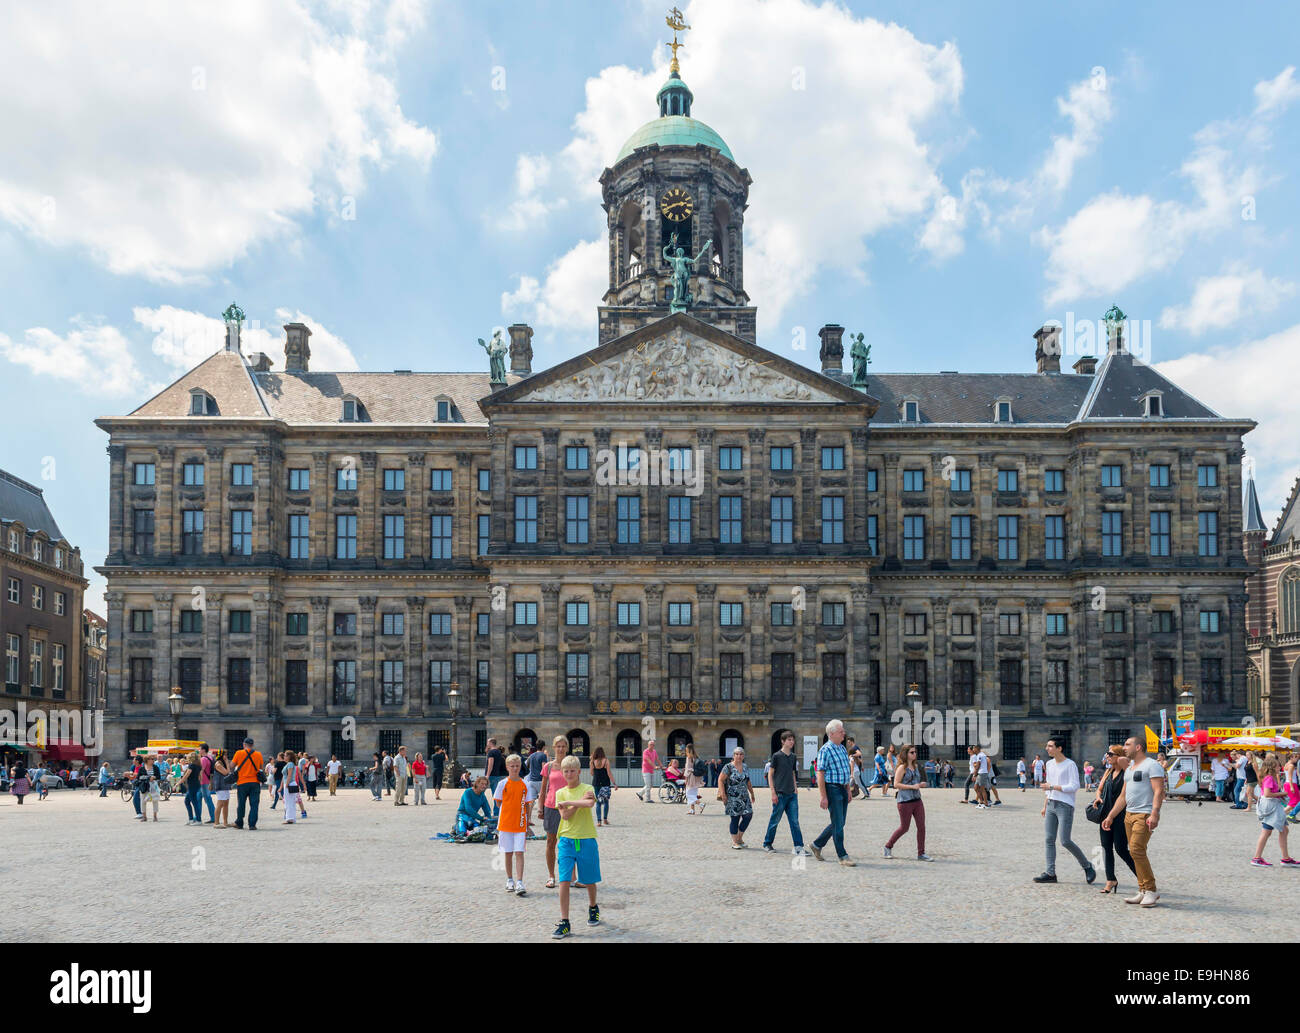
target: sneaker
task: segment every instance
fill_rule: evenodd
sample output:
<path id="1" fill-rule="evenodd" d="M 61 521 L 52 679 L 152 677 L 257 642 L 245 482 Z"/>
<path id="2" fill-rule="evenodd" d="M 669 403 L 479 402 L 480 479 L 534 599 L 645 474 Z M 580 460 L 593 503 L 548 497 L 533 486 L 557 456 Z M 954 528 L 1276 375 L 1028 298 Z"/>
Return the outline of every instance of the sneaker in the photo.
<path id="1" fill-rule="evenodd" d="M 1139 889 L 1137 893 L 1133 897 L 1125 898 L 1125 903 L 1132 904 L 1140 904 L 1145 893 Z"/>
<path id="2" fill-rule="evenodd" d="M 986 805 L 982 804 L 977 804 L 977 809 L 987 809 Z"/>
<path id="3" fill-rule="evenodd" d="M 883 848 L 883 858 L 892 858 L 892 851 L 890 847 L 887 846 Z"/>
<path id="4" fill-rule="evenodd" d="M 1250 862 L 1252 866 L 1261 867 L 1272 866 L 1272 863 L 1267 861 L 1262 857 L 1255 857 Z"/>
<path id="5" fill-rule="evenodd" d="M 739 843 L 732 843 L 730 847 L 734 850 L 739 850 L 744 849 L 744 845 Z"/>
<path id="6" fill-rule="evenodd" d="M 763 852 L 770 853 L 774 853 L 775 851 L 773 845 L 768 843 L 764 843 L 761 848 Z"/>
<path id="7" fill-rule="evenodd" d="M 933 862 L 934 858 L 927 854 L 923 853 L 918 855 L 918 861 L 927 862 Z"/>
<path id="8" fill-rule="evenodd" d="M 512 878 L 508 878 L 506 882 L 506 892 L 511 893 L 515 892 L 516 886 L 515 880 Z"/>
<path id="9" fill-rule="evenodd" d="M 809 848 L 813 856 L 819 861 L 825 860 L 822 855 L 822 848 L 812 844 Z"/>
<path id="10" fill-rule="evenodd" d="M 1002 805 L 1002 801 L 998 800 L 994 802 L 993 806 L 998 806 Z"/>
<path id="11" fill-rule="evenodd" d="M 1139 902 L 1141 907 L 1155 907 L 1160 896 L 1152 891 L 1146 891 Z"/>
<path id="12" fill-rule="evenodd" d="M 518 897 L 522 897 L 526 896 L 526 891 L 524 883 L 521 881 L 517 881 L 515 885 L 515 895 Z"/>
<path id="13" fill-rule="evenodd" d="M 1053 874 L 1047 873 L 1045 872 L 1034 878 L 1032 882 L 1040 884 L 1055 884 L 1057 881 L 1057 877 Z"/>
<path id="14" fill-rule="evenodd" d="M 567 938 L 571 933 L 571 927 L 570 922 L 566 919 L 559 922 L 552 934 L 552 939 L 560 939 Z"/>
<path id="15" fill-rule="evenodd" d="M 588 908 L 589 915 L 587 923 L 590 926 L 597 926 L 601 924 L 600 910 L 598 905 L 593 905 Z"/>
<path id="16" fill-rule="evenodd" d="M 1286 857 L 1281 860 L 1281 864 L 1285 866 L 1300 866 L 1300 861 L 1295 860 L 1294 858 Z"/>
<path id="17" fill-rule="evenodd" d="M 846 855 L 839 858 L 839 864 L 846 867 L 855 867 L 856 863 L 850 856 Z"/>
<path id="18" fill-rule="evenodd" d="M 1086 883 L 1091 884 L 1095 881 L 1097 873 L 1094 867 L 1090 866 L 1085 870 Z"/>

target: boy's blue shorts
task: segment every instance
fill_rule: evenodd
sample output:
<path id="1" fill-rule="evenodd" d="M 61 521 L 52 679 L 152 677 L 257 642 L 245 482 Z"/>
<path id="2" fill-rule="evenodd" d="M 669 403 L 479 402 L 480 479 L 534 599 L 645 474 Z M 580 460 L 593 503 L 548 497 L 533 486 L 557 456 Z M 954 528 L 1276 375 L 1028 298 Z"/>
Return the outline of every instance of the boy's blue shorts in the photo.
<path id="1" fill-rule="evenodd" d="M 598 847 L 595 839 L 576 839 L 561 837 L 557 840 L 557 866 L 558 882 L 574 882 L 574 870 L 576 865 L 578 881 L 584 884 L 595 884 L 601 882 Z"/>

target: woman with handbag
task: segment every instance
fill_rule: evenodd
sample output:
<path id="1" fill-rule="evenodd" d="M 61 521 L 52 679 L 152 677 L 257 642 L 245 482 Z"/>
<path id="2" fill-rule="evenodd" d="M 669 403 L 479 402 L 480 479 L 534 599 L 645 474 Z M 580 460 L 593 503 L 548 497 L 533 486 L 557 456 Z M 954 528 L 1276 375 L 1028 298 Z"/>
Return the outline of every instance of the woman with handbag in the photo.
<path id="1" fill-rule="evenodd" d="M 1093 801 L 1086 809 L 1085 814 L 1088 820 L 1100 824 L 1115 803 L 1123 789 L 1124 772 L 1130 761 L 1120 745 L 1110 746 L 1108 753 L 1110 764 L 1097 790 Z M 1106 880 L 1105 886 L 1100 892 L 1105 895 L 1115 892 L 1118 886 L 1113 855 L 1117 853 L 1136 878 L 1136 870 L 1129 851 L 1123 820 L 1125 812 L 1120 811 L 1110 829 L 1100 828 L 1100 841 L 1103 849 Z"/>
<path id="2" fill-rule="evenodd" d="M 214 752 L 212 765 L 211 788 L 216 800 L 214 822 L 214 828 L 229 828 L 229 804 L 231 787 L 234 783 L 234 776 L 227 763 L 223 751 Z"/>
<path id="3" fill-rule="evenodd" d="M 284 803 L 284 816 L 282 824 L 295 824 L 297 813 L 298 795 L 302 785 L 299 779 L 299 768 L 296 754 L 292 751 L 286 751 L 284 758 L 285 762 L 281 772 L 281 783 L 280 788 Z"/>
<path id="4" fill-rule="evenodd" d="M 702 764 L 693 743 L 687 743 L 685 747 L 686 754 L 685 773 L 685 798 L 689 807 L 686 813 L 692 815 L 704 813 L 705 803 L 699 799 L 699 791 L 705 780 L 704 773 L 697 773 L 697 766 Z"/>

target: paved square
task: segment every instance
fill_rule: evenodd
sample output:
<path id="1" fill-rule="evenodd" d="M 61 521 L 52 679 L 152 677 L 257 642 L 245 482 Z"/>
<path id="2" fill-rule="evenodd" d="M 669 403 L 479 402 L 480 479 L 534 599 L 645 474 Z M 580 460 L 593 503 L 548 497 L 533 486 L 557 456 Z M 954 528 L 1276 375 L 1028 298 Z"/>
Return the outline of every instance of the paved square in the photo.
<path id="1" fill-rule="evenodd" d="M 1269 928 L 1300 891 L 1300 871 L 1248 867 L 1259 825 L 1252 813 L 1170 801 L 1150 850 L 1162 894 L 1161 906 L 1146 911 L 1102 895 L 1097 827 L 1084 820 L 1082 792 L 1074 836 L 1099 867 L 1099 882 L 1087 887 L 1072 857 L 1058 853 L 1059 885 L 1039 887 L 1029 881 L 1044 868 L 1040 795 L 1004 790 L 1005 805 L 986 812 L 959 804 L 960 790 L 927 791 L 929 865 L 916 863 L 913 835 L 902 839 L 888 862 L 880 849 L 897 822 L 895 803 L 874 797 L 850 805 L 846 843 L 860 867 L 849 869 L 810 858 L 798 868 L 783 824 L 776 843 L 787 852 L 768 856 L 759 850 L 770 806 L 760 790 L 747 851 L 732 851 L 721 804 L 711 801 L 703 817 L 687 817 L 684 806 L 640 804 L 626 787 L 614 793 L 610 829 L 601 829 L 603 929 L 593 930 L 576 921 L 574 940 L 891 940 L 902 934 L 918 939 L 1032 941 L 1058 936 L 1074 941 L 1176 940 L 1209 942 L 1231 929 Z M 528 842 L 525 900 L 506 895 L 503 872 L 493 869 L 494 847 L 430 841 L 451 826 L 458 792 L 424 808 L 372 803 L 368 791 L 348 789 L 311 807 L 308 819 L 290 828 L 264 803 L 257 833 L 188 827 L 179 796 L 160 806 L 160 821 L 141 825 L 117 794 L 65 790 L 18 807 L 11 796 L 0 799 L 6 901 L 0 931 L 8 940 L 91 941 L 304 937 L 334 941 L 546 938 L 558 917 L 557 890 L 545 890 L 544 842 Z M 825 823 L 814 792 L 799 792 L 804 839 L 811 840 Z M 1121 867 L 1122 894 L 1136 888 L 1131 873 Z M 582 916 L 586 895 L 576 894 L 574 915 Z"/>

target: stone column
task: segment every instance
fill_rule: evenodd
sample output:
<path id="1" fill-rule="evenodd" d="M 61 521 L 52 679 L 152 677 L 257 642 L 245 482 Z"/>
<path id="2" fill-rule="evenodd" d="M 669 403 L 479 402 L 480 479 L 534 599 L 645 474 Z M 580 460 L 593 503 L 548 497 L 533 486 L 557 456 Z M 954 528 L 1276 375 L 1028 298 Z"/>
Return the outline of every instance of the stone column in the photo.
<path id="1" fill-rule="evenodd" d="M 254 502 L 251 506 L 253 523 L 252 534 L 253 552 L 260 563 L 268 563 L 275 552 L 278 528 L 276 518 L 278 510 L 274 503 L 274 486 L 279 464 L 274 463 L 275 450 L 267 444 L 255 447 L 256 466 Z"/>
<path id="2" fill-rule="evenodd" d="M 979 652 L 978 660 L 979 664 L 975 703 L 977 708 L 994 710 L 1000 708 L 1000 698 L 996 676 L 996 614 L 998 601 L 996 597 L 981 597 L 979 601 L 980 617 Z"/>
<path id="3" fill-rule="evenodd" d="M 204 500 L 205 519 L 204 536 L 204 549 L 208 562 L 215 566 L 221 566 L 227 549 L 226 534 L 228 504 L 225 499 L 225 474 L 224 449 L 218 446 L 211 446 L 206 449 Z"/>
<path id="4" fill-rule="evenodd" d="M 852 542 L 855 546 L 864 547 L 867 540 L 866 521 L 869 511 L 866 487 L 868 464 L 868 450 L 869 432 L 867 428 L 853 428 L 850 433 L 851 445 L 849 461 L 845 465 L 850 478 L 851 491 L 847 493 L 846 504 L 850 511 L 846 513 L 846 542 Z"/>
<path id="5" fill-rule="evenodd" d="M 715 544 L 718 540 L 719 534 L 715 480 L 717 464 L 713 448 L 714 431 L 710 428 L 701 428 L 696 431 L 697 445 L 694 466 L 694 474 L 701 490 L 693 502 L 698 507 L 697 522 L 699 540 Z"/>
<path id="6" fill-rule="evenodd" d="M 254 711 L 273 714 L 284 705 L 285 697 L 283 685 L 284 672 L 282 662 L 274 659 L 280 655 L 280 651 L 272 652 L 274 632 L 272 613 L 278 614 L 281 608 L 279 603 L 272 603 L 269 592 L 259 591 L 253 593 L 253 610 L 251 617 L 253 624 L 253 655 L 251 659 L 251 680 L 249 701 Z"/>
<path id="7" fill-rule="evenodd" d="M 474 611 L 474 598 L 468 595 L 457 595 L 455 601 L 456 644 L 452 667 L 454 680 L 459 683 L 462 692 L 467 699 L 473 699 L 475 688 L 474 672 L 472 667 L 473 657 L 473 638 L 476 633 Z M 420 599 L 420 619 L 423 619 L 423 599 Z M 428 695 L 427 689 L 423 695 L 427 701 Z M 426 685 L 429 677 L 425 671 Z M 423 644 L 423 635 L 419 641 Z"/>
<path id="8" fill-rule="evenodd" d="M 818 603 L 819 585 L 807 585 L 805 589 L 805 610 L 796 620 L 796 639 L 799 655 L 799 671 L 797 704 L 803 713 L 808 714 L 820 710 L 820 680 L 821 672 L 818 646 L 820 639 L 820 611 Z"/>
<path id="9" fill-rule="evenodd" d="M 1199 593 L 1190 593 L 1184 595 L 1180 601 L 1181 605 L 1181 679 L 1191 684 L 1198 702 L 1203 699 L 1202 688 L 1200 684 L 1199 613 Z M 1175 688 L 1175 697 L 1182 691 Z"/>
<path id="10" fill-rule="evenodd" d="M 662 657 L 664 649 L 663 618 L 662 598 L 664 589 L 663 584 L 646 584 L 644 588 L 646 599 L 646 644 L 647 660 L 643 698 L 659 698 L 666 695 Z"/>
<path id="11" fill-rule="evenodd" d="M 695 586 L 698 610 L 697 621 L 699 648 L 699 663 L 695 684 L 695 699 L 719 699 L 719 694 L 716 681 L 716 669 L 715 654 L 718 629 L 716 598 L 716 585 L 701 583 Z"/>
<path id="12" fill-rule="evenodd" d="M 547 428 L 542 431 L 543 443 L 541 451 L 542 457 L 538 476 L 540 483 L 537 493 L 539 500 L 539 544 L 544 543 L 548 546 L 557 546 L 563 539 L 562 525 L 563 509 L 561 464 L 558 458 L 558 430 Z"/>
<path id="13" fill-rule="evenodd" d="M 127 477 L 125 465 L 125 446 L 111 443 L 106 449 L 110 459 L 109 545 L 109 563 L 121 563 L 131 546 L 125 536 L 128 501 Z"/>
<path id="14" fill-rule="evenodd" d="M 1141 562 L 1150 563 L 1150 527 L 1147 500 L 1149 477 L 1145 449 L 1135 447 L 1130 453 L 1129 489 L 1128 496 L 1131 500 L 1132 550 L 1134 557 L 1142 557 Z M 1159 563 L 1167 563 L 1169 560 L 1160 560 Z"/>
<path id="15" fill-rule="evenodd" d="M 225 682 L 225 673 L 221 669 L 224 659 L 222 646 L 224 639 L 224 625 L 223 593 L 207 591 L 205 600 L 202 665 L 201 707 L 204 715 L 215 714 L 222 709 L 221 689 Z"/>
<path id="16" fill-rule="evenodd" d="M 1236 713 L 1240 713 L 1247 704 L 1246 687 L 1246 669 L 1247 659 L 1244 646 L 1246 641 L 1245 622 L 1245 612 L 1248 596 L 1242 593 L 1234 593 L 1228 596 L 1229 609 L 1227 634 L 1228 652 L 1224 675 L 1226 700 Z M 1229 507 L 1235 513 L 1236 507 Z M 1233 517 L 1240 523 L 1239 517 Z"/>
<path id="17" fill-rule="evenodd" d="M 559 599 L 562 586 L 559 582 L 548 582 L 541 586 L 543 595 L 542 612 L 538 617 L 541 628 L 542 654 L 539 672 L 539 699 L 545 709 L 558 707 L 563 697 L 562 669 L 560 663 L 560 643 L 562 636 L 563 609 Z"/>
<path id="18" fill-rule="evenodd" d="M 950 705 L 950 680 L 948 662 L 949 599 L 945 596 L 932 598 L 931 605 L 933 656 L 932 669 L 930 673 L 930 686 L 927 704 L 936 707 Z"/>
<path id="19" fill-rule="evenodd" d="M 902 657 L 901 618 L 902 597 L 898 595 L 884 596 L 884 652 L 880 693 L 881 705 L 886 713 L 898 705 L 907 692 L 906 688 L 901 688 L 904 670 Z"/>
<path id="20" fill-rule="evenodd" d="M 651 466 L 658 462 L 658 457 L 652 455 L 662 448 L 662 429 L 658 427 L 647 427 L 645 433 L 647 452 L 642 456 L 641 473 L 643 484 L 641 491 L 644 510 L 643 546 L 649 551 L 660 552 L 667 539 L 665 527 L 666 518 L 665 493 L 663 487 L 654 487 L 648 483 Z"/>
<path id="21" fill-rule="evenodd" d="M 805 427 L 800 430 L 800 445 L 798 503 L 800 511 L 795 525 L 800 529 L 795 542 L 804 546 L 815 545 L 820 542 L 819 528 L 820 506 L 818 487 L 820 463 L 817 454 L 817 429 L 812 427 Z"/>
<path id="22" fill-rule="evenodd" d="M 768 516 L 766 482 L 767 465 L 763 454 L 766 430 L 762 428 L 752 428 L 748 430 L 749 452 L 747 459 L 747 487 L 743 505 L 745 509 L 745 541 L 756 545 L 769 541 L 765 522 Z"/>
<path id="23" fill-rule="evenodd" d="M 946 518 L 948 510 L 947 503 L 949 482 L 943 478 L 944 468 L 944 454 L 932 453 L 927 488 L 930 501 L 926 532 L 926 559 L 936 561 L 949 560 L 948 522 Z"/>
<path id="24" fill-rule="evenodd" d="M 422 565 L 429 555 L 429 542 L 430 514 L 428 503 L 430 496 L 428 485 L 425 454 L 420 452 L 407 453 L 405 505 L 406 556 L 411 565 Z M 466 498 L 475 498 L 475 491 L 462 495 Z M 472 513 L 472 505 L 464 510 Z"/>
<path id="25" fill-rule="evenodd" d="M 593 699 L 612 697 L 611 648 L 611 630 L 616 624 L 617 613 L 612 600 L 612 584 L 604 582 L 593 583 L 594 598 L 591 616 L 596 627 L 596 649 L 591 664 L 591 695 Z"/>
<path id="26" fill-rule="evenodd" d="M 471 501 L 477 496 L 475 457 L 473 453 L 462 451 L 455 454 L 457 463 L 453 477 L 453 496 L 454 504 L 451 512 L 453 525 L 453 555 L 461 563 L 475 554 L 477 545 L 477 530 L 474 507 Z M 423 522 L 427 533 L 429 522 L 426 518 Z"/>
<path id="27" fill-rule="evenodd" d="M 996 505 L 997 485 L 997 461 L 995 453 L 979 453 L 978 466 L 972 479 L 976 482 L 973 486 L 976 494 L 971 513 L 973 520 L 972 535 L 973 557 L 981 567 L 997 566 L 997 520 L 998 510 Z"/>
<path id="28" fill-rule="evenodd" d="M 1152 597 L 1150 593 L 1136 593 L 1130 596 L 1133 607 L 1134 652 L 1133 656 L 1134 690 L 1130 704 L 1135 708 L 1129 712 L 1138 715 L 1150 713 L 1152 681 L 1151 644 L 1151 603 Z"/>
<path id="29" fill-rule="evenodd" d="M 329 453 L 322 451 L 312 452 L 313 459 L 310 522 L 312 566 L 319 569 L 327 566 L 332 553 L 330 545 L 330 511 L 329 502 L 334 486 L 330 479 Z"/>
<path id="30" fill-rule="evenodd" d="M 590 550 L 603 554 L 609 554 L 616 539 L 616 531 L 614 517 L 610 510 L 617 504 L 613 501 L 618 492 L 617 486 L 595 484 L 593 488 L 593 502 L 594 508 Z M 599 454 L 610 449 L 611 430 L 607 427 L 595 427 L 593 434 L 596 453 L 591 457 L 594 469 L 600 469 Z"/>
<path id="31" fill-rule="evenodd" d="M 430 679 L 425 650 L 427 631 L 425 620 L 425 597 L 418 595 L 405 596 L 405 639 L 408 662 L 411 670 L 406 680 L 407 684 L 408 714 L 429 716 L 432 708 L 429 702 L 430 690 Z M 457 614 L 457 626 L 458 632 L 466 619 Z M 458 679 L 466 693 L 470 692 L 466 680 Z M 458 649 L 458 656 L 467 655 L 467 650 Z"/>
<path id="32" fill-rule="evenodd" d="M 879 527 L 881 555 L 896 560 L 901 559 L 902 551 L 901 482 L 899 476 L 900 455 L 896 452 L 883 454 L 882 483 L 878 484 L 883 500 L 883 517 L 880 522 L 883 526 Z"/>
<path id="33" fill-rule="evenodd" d="M 870 687 L 869 618 L 870 585 L 852 585 L 850 589 L 852 612 L 849 621 L 851 632 L 851 655 L 849 675 L 849 689 L 848 710 L 853 713 L 865 713 L 870 707 L 871 691 Z"/>
<path id="34" fill-rule="evenodd" d="M 357 561 L 368 566 L 379 566 L 383 555 L 382 538 L 382 526 L 378 519 L 378 502 L 382 489 L 382 483 L 377 475 L 378 457 L 376 452 L 361 452 L 357 491 L 359 505 L 357 535 Z"/>
<path id="35" fill-rule="evenodd" d="M 1025 456 L 1025 482 L 1022 486 L 1022 492 L 1027 502 L 1021 518 L 1027 525 L 1024 530 L 1021 562 L 1037 564 L 1045 558 L 1045 527 L 1043 497 L 1043 462 L 1041 454 L 1031 453 Z"/>
<path id="36" fill-rule="evenodd" d="M 176 664 L 173 645 L 178 619 L 173 612 L 173 594 L 169 592 L 154 593 L 153 619 L 154 623 L 153 658 L 153 702 L 155 706 L 170 694 Z M 186 595 L 182 597 L 182 605 L 189 607 L 191 597 Z M 124 674 L 129 678 L 129 669 L 124 668 Z"/>
<path id="37" fill-rule="evenodd" d="M 327 620 L 329 600 L 324 596 L 310 597 L 309 653 L 308 682 L 309 701 L 314 712 L 328 713 L 327 707 L 333 704 L 332 672 L 329 667 L 327 644 Z"/>
<path id="38" fill-rule="evenodd" d="M 179 541 L 176 531 L 177 510 L 175 484 L 175 449 L 171 446 L 160 446 L 158 450 L 154 509 L 155 517 L 155 556 L 169 558 L 179 551 Z M 127 536 L 120 546 L 125 553 L 131 549 L 129 527 L 125 532 Z"/>
<path id="39" fill-rule="evenodd" d="M 359 631 L 357 652 L 358 680 L 357 694 L 359 714 L 372 719 L 376 714 L 380 695 L 379 691 L 377 665 L 379 645 L 376 634 L 376 610 L 378 598 L 374 596 L 359 597 Z M 373 488 L 373 476 L 369 480 Z M 373 498 L 373 491 L 367 493 Z"/>
<path id="40" fill-rule="evenodd" d="M 1026 609 L 1028 653 L 1028 670 L 1025 677 L 1025 687 L 1024 704 L 1030 712 L 1041 712 L 1043 696 L 1043 680 L 1045 633 L 1044 600 L 1037 598 L 1026 599 Z M 1041 525 L 1042 520 L 1035 521 Z"/>
<path id="41" fill-rule="evenodd" d="M 1243 553 L 1243 508 L 1240 503 L 1243 497 L 1242 478 L 1242 460 L 1245 450 L 1240 446 L 1227 449 L 1226 462 L 1227 499 L 1220 511 L 1221 516 L 1220 557 L 1240 557 Z M 1234 631 L 1233 643 L 1244 642 L 1244 636 L 1238 639 Z M 1242 685 L 1244 693 L 1244 666 L 1242 672 Z"/>
<path id="42" fill-rule="evenodd" d="M 124 715 L 124 702 L 127 696 L 129 673 L 124 643 L 125 631 L 124 615 L 125 605 L 125 592 L 110 590 L 105 593 L 108 626 L 107 645 L 106 694 L 105 717 L 120 718 Z M 155 644 L 163 630 L 155 622 Z"/>
<path id="43" fill-rule="evenodd" d="M 769 586 L 765 584 L 752 584 L 747 586 L 750 653 L 748 665 L 754 679 L 754 687 L 753 698 L 761 700 L 771 700 L 770 665 L 767 653 L 767 625 L 770 617 L 768 603 Z M 768 671 L 769 683 L 765 685 L 758 680 L 759 672 Z"/>

